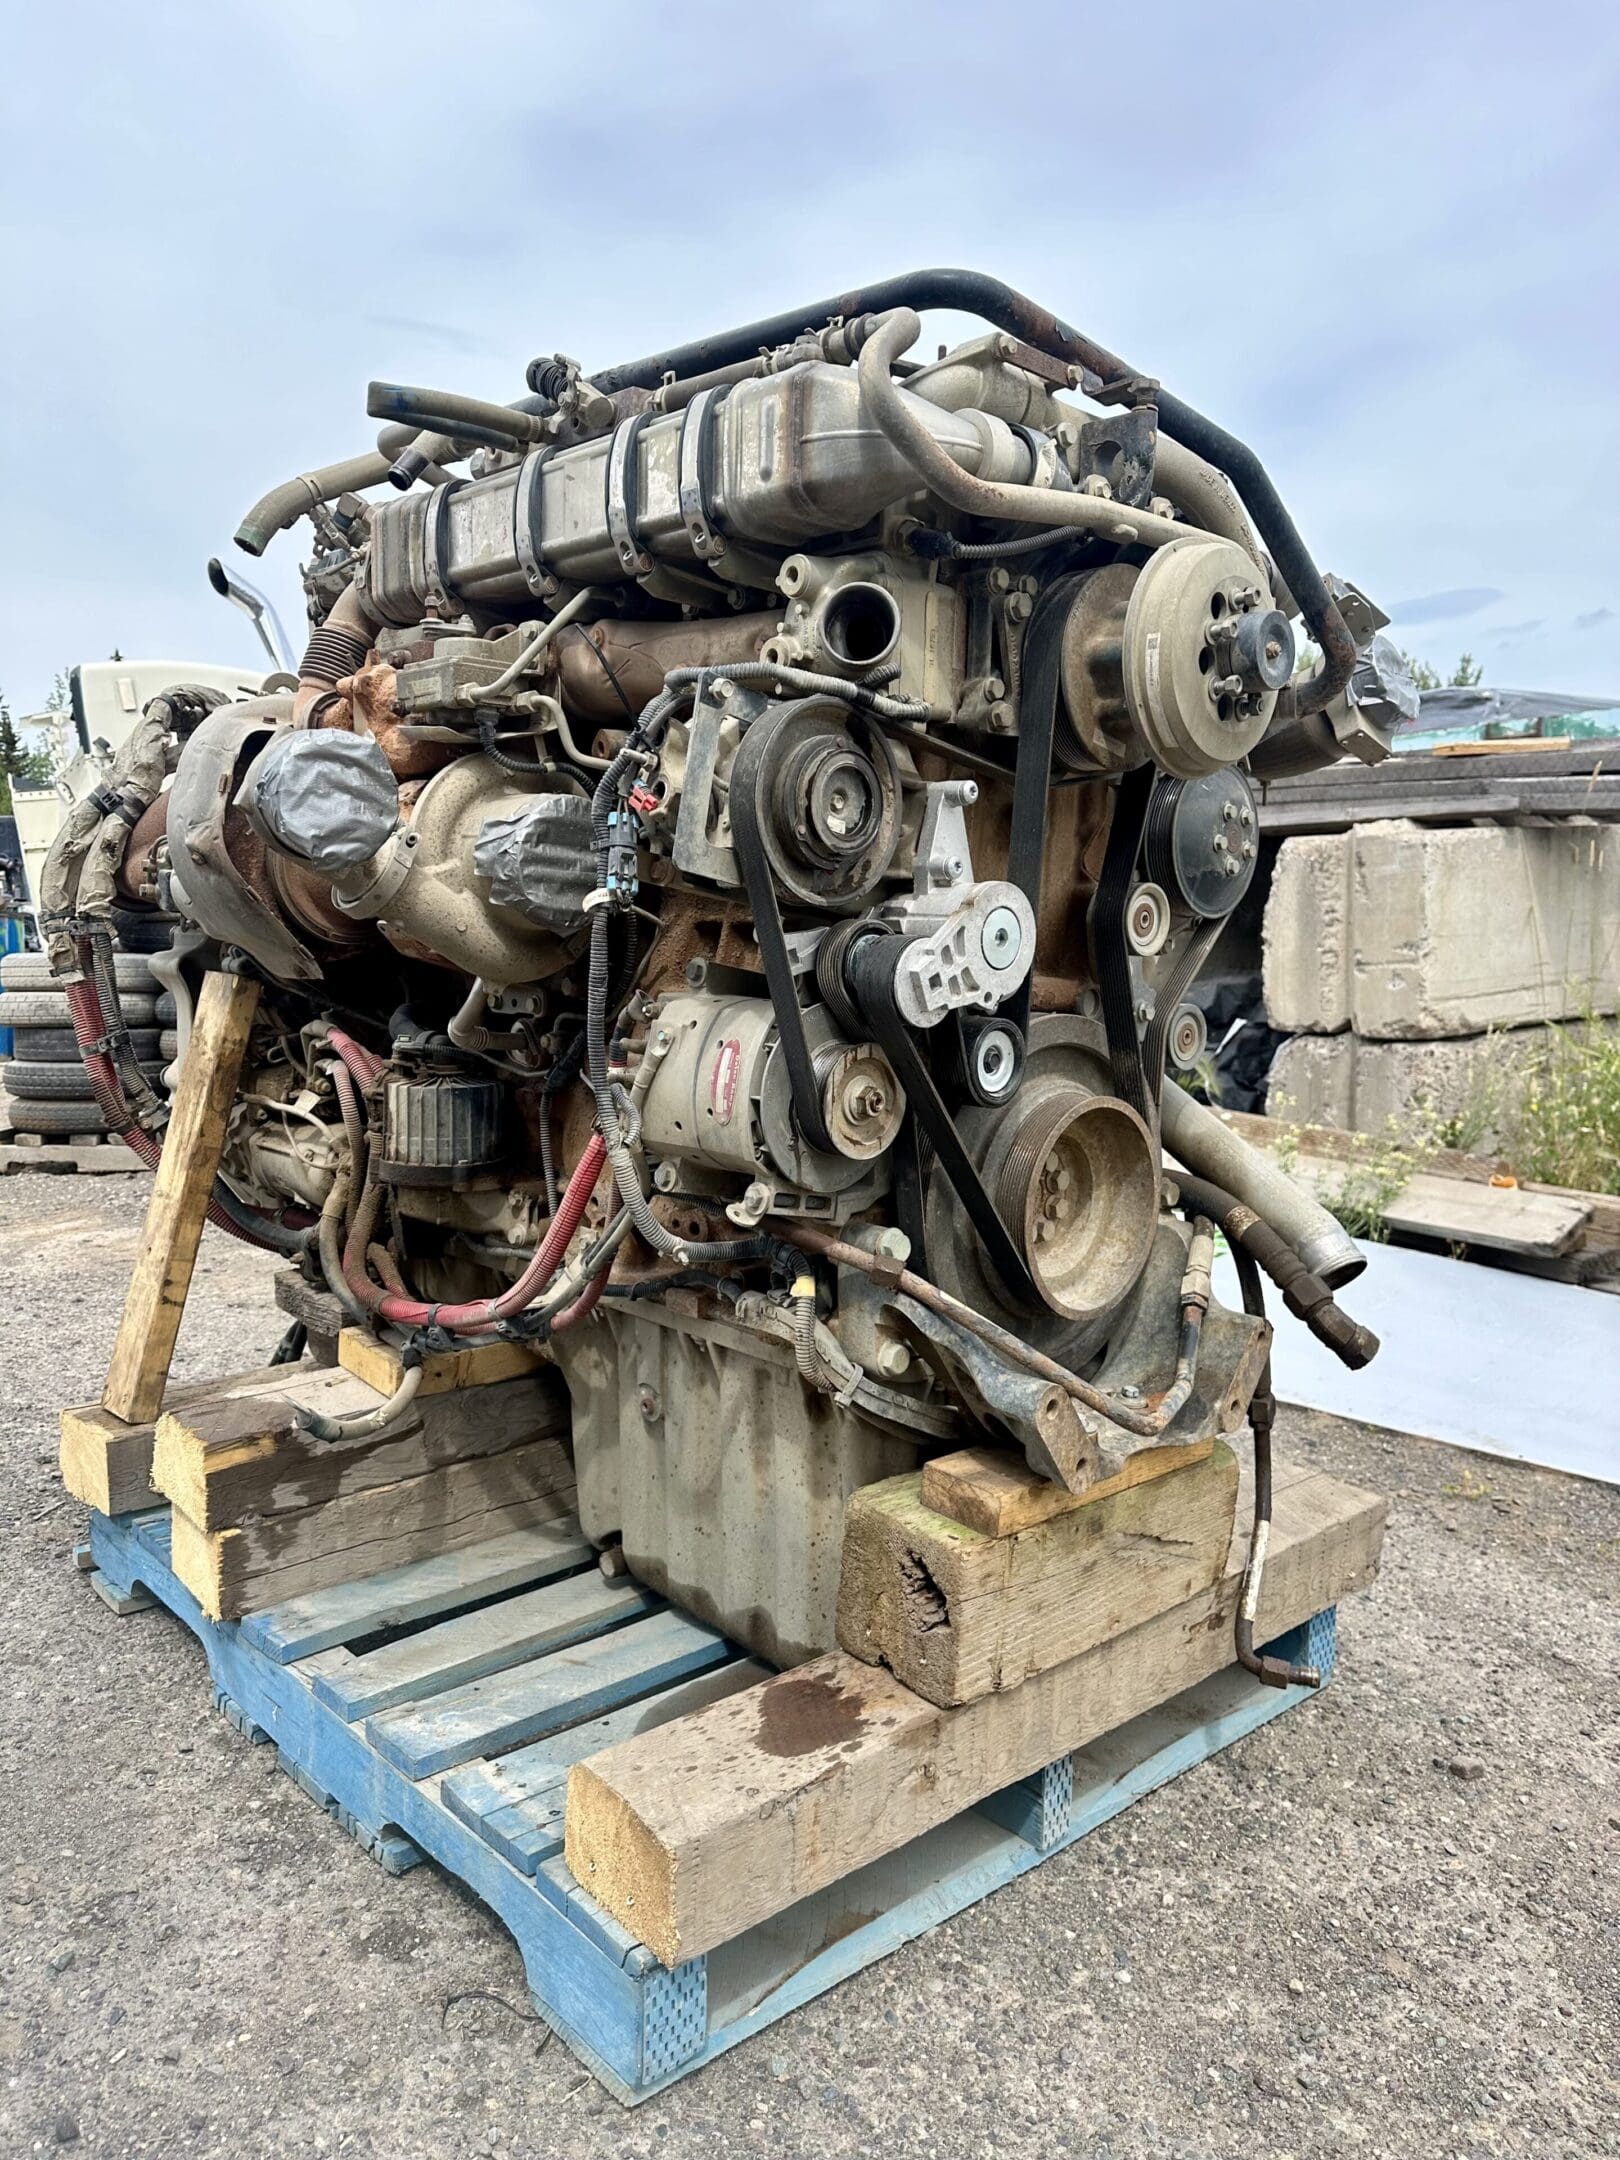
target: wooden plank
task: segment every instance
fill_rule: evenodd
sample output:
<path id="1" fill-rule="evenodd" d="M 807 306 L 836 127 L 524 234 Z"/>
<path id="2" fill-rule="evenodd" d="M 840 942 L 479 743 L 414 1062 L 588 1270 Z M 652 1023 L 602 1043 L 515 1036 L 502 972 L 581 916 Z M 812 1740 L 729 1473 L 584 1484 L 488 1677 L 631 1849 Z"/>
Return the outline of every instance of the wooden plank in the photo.
<path id="1" fill-rule="evenodd" d="M 1222 1442 L 1204 1462 L 1171 1476 L 1140 1484 L 1007 1537 L 988 1536 L 925 1507 L 916 1473 L 857 1491 L 848 1502 L 837 1614 L 839 1646 L 870 1663 L 880 1663 L 930 1703 L 955 1706 L 1019 1684 L 1189 1599 L 1221 1579 L 1231 1542 L 1238 1486 L 1237 1460 Z"/>
<path id="2" fill-rule="evenodd" d="M 1209 1458 L 1215 1443 L 1212 1436 L 1188 1446 L 1146 1448 L 1130 1458 L 1125 1470 L 1075 1496 L 1033 1472 L 1022 1458 L 1002 1450 L 976 1447 L 933 1458 L 923 1466 L 920 1495 L 923 1506 L 992 1537 L 1008 1536 Z"/>
<path id="3" fill-rule="evenodd" d="M 1227 1665 L 1245 1541 L 1239 1537 L 1223 1581 L 1168 1612 L 1016 1687 L 953 1710 L 926 1703 L 889 1674 L 837 1652 L 575 1766 L 570 1773 L 566 1828 L 567 1863 L 580 1883 L 670 1966 L 715 1947 Z M 1375 1570 L 1385 1510 L 1382 1499 L 1317 1474 L 1279 1483 L 1257 1634 L 1268 1640 L 1365 1584 Z"/>
<path id="4" fill-rule="evenodd" d="M 1368 1146 L 1368 1137 L 1338 1128 L 1296 1124 L 1259 1115 L 1218 1109 L 1217 1114 L 1234 1130 L 1257 1147 L 1273 1153 L 1285 1145 L 1299 1156 L 1321 1155 L 1348 1161 Z M 1588 1242 L 1620 1243 L 1620 1195 L 1593 1193 L 1533 1180 L 1517 1180 L 1516 1189 L 1527 1193 L 1546 1194 L 1580 1203 L 1589 1210 Z M 1489 1184 L 1504 1173 L 1503 1161 L 1440 1148 L 1418 1148 L 1413 1151 L 1416 1164 L 1430 1174 L 1477 1184 Z"/>
<path id="5" fill-rule="evenodd" d="M 102 1397 L 103 1406 L 129 1423 L 150 1422 L 158 1416 L 247 1042 L 260 995 L 260 985 L 250 977 L 213 972 L 204 979 L 147 1212 L 141 1251 L 130 1283 Z"/>
<path id="6" fill-rule="evenodd" d="M 60 1414 L 60 1469 L 66 1489 L 85 1504 L 109 1516 L 162 1505 L 163 1496 L 150 1482 L 156 1429 L 154 1421 L 129 1424 L 99 1404 L 65 1407 Z M 290 1377 L 305 1368 L 283 1366 L 259 1368 L 224 1379 L 189 1382 L 167 1388 L 162 1409 L 180 1411 L 197 1404 L 286 1389 Z"/>
<path id="7" fill-rule="evenodd" d="M 470 1614 L 464 1614 L 359 1656 L 339 1647 L 307 1660 L 303 1668 L 320 1699 L 349 1721 L 470 1682 L 643 1615 L 655 1604 L 654 1595 L 631 1581 L 607 1582 L 595 1568 L 573 1577 L 514 1596 Z"/>
<path id="8" fill-rule="evenodd" d="M 1528 737 L 1485 740 L 1460 740 L 1432 745 L 1428 755 L 1448 759 L 1515 754 L 1531 754 L 1566 750 L 1572 747 L 1572 737 Z"/>
<path id="9" fill-rule="evenodd" d="M 210 1533 L 200 1529 L 178 1510 L 173 1517 L 173 1569 L 209 1618 L 232 1618 L 355 1577 L 381 1571 L 566 1514 L 573 1504 L 573 1468 L 559 1440 L 545 1438 L 486 1459 L 461 1462 L 391 1485 Z"/>
<path id="10" fill-rule="evenodd" d="M 295 1662 L 318 1652 L 412 1624 L 507 1591 L 554 1579 L 593 1559 L 595 1551 L 566 1517 L 497 1535 L 466 1548 L 434 1554 L 372 1576 L 346 1580 L 253 1613 L 242 1622 L 240 1638 L 278 1665 Z"/>
<path id="11" fill-rule="evenodd" d="M 423 1361 L 419 1395 L 430 1395 L 487 1385 L 542 1372 L 549 1362 L 549 1354 L 542 1345 L 496 1340 L 429 1353 Z M 347 1327 L 338 1335 L 338 1363 L 387 1397 L 398 1387 L 402 1371 L 399 1347 L 359 1328 Z"/>
<path id="12" fill-rule="evenodd" d="M 381 1713 L 367 1722 L 366 1734 L 380 1754 L 417 1781 L 483 1754 L 499 1753 L 730 1658 L 725 1639 L 669 1608 L 597 1640 L 556 1651 L 513 1671 L 470 1683 L 424 1705 Z"/>
<path id="13" fill-rule="evenodd" d="M 399 1420 L 375 1435 L 328 1443 L 300 1426 L 299 1411 L 314 1408 L 334 1417 L 375 1408 L 385 1397 L 345 1368 L 283 1367 L 283 1391 L 194 1402 L 162 1414 L 157 1422 L 151 1481 L 201 1530 L 218 1531 L 255 1519 L 306 1509 L 410 1479 L 461 1460 L 497 1455 L 519 1443 L 567 1431 L 567 1396 L 554 1372 L 515 1380 L 469 1393 L 418 1398 Z"/>
<path id="14" fill-rule="evenodd" d="M 572 1764 L 613 1744 L 697 1710 L 769 1677 L 769 1667 L 740 1657 L 601 1716 L 495 1759 L 471 1762 L 443 1777 L 440 1800 L 515 1866 L 528 1875 L 562 1852 L 567 1773 Z"/>

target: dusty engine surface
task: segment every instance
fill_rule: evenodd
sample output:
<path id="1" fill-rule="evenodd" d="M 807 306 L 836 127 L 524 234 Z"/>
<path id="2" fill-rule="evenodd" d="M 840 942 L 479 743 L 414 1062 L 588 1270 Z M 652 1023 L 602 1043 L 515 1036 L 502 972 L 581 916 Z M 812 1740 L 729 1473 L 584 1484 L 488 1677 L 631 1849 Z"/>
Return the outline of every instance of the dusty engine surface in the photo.
<path id="1" fill-rule="evenodd" d="M 642 1578 L 781 1663 L 830 1645 L 843 1505 L 851 1489 L 988 1435 L 1073 1492 L 1123 1473 L 1134 1456 L 1269 1422 L 1261 1275 L 1353 1364 L 1374 1347 L 1331 1298 L 1361 1265 L 1352 1241 L 1175 1082 L 1204 1049 L 1191 986 L 1256 869 L 1258 793 L 1268 775 L 1385 749 L 1403 694 L 1371 603 L 1317 570 L 1253 453 L 1115 357 L 989 278 L 926 272 L 593 375 L 548 355 L 514 405 L 373 383 L 380 448 L 272 491 L 237 534 L 250 553 L 308 514 L 310 643 L 297 679 L 253 702 L 153 711 L 123 772 L 121 892 L 178 912 L 181 1012 L 204 964 L 251 968 L 267 985 L 233 1126 L 222 1205 L 332 1290 L 358 1324 L 422 1339 L 545 1339 L 571 1386 L 581 1517 Z M 973 309 L 993 328 L 923 364 L 918 308 Z M 1226 1311 L 1209 1288 L 1215 1229 L 1237 1254 L 1247 1310 Z M 57 939 L 83 934 L 87 895 L 62 890 Z"/>

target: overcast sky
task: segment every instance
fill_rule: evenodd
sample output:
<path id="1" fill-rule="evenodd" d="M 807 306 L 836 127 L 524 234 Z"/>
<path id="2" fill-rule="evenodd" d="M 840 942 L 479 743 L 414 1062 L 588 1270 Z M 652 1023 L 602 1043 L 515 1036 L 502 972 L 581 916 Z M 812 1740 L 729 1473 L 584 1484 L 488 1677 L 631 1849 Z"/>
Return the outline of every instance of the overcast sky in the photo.
<path id="1" fill-rule="evenodd" d="M 1498 684 L 1620 695 L 1620 5 L 1451 0 L 1449 5 L 978 4 L 864 0 L 643 5 L 214 0 L 214 5 L 5 0 L 0 681 L 16 712 L 36 708 L 59 667 L 105 655 L 250 661 L 252 629 L 208 589 L 204 567 L 266 485 L 370 444 L 364 388 L 377 375 L 510 399 L 539 350 L 604 364 L 910 266 L 949 261 L 996 272 L 1164 381 L 1258 447 L 1319 562 L 1360 584 L 1395 616 L 1400 642 L 1446 669 L 1466 647 Z M 255 567 L 302 648 L 296 532 Z"/>

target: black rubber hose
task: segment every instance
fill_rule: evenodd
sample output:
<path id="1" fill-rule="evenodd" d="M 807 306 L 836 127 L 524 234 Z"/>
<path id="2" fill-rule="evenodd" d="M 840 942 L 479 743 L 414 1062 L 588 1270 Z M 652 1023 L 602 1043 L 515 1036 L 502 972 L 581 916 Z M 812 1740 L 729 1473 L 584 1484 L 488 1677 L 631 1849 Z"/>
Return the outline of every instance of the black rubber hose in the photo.
<path id="1" fill-rule="evenodd" d="M 655 389 L 670 373 L 680 378 L 730 364 L 791 341 L 805 330 L 901 307 L 947 309 L 976 314 L 1042 352 L 1098 379 L 1078 386 L 1090 391 L 1142 379 L 1125 361 L 1000 280 L 978 272 L 946 267 L 909 272 L 594 374 L 593 384 L 607 394 L 633 387 Z M 1323 668 L 1295 695 L 1294 712 L 1301 716 L 1323 709 L 1344 689 L 1355 663 L 1354 641 L 1298 531 L 1258 457 L 1247 445 L 1171 394 L 1159 390 L 1156 395 L 1160 428 L 1231 479 L 1323 654 Z"/>
<path id="2" fill-rule="evenodd" d="M 1352 1371 L 1363 1368 L 1377 1352 L 1380 1342 L 1373 1332 L 1352 1320 L 1336 1303 L 1328 1286 L 1312 1273 L 1279 1233 L 1236 1197 L 1208 1181 L 1175 1169 L 1171 1174 L 1179 1190 L 1184 1211 L 1205 1215 L 1219 1224 L 1236 1254 L 1241 1249 L 1269 1276 L 1282 1295 L 1285 1306 Z"/>

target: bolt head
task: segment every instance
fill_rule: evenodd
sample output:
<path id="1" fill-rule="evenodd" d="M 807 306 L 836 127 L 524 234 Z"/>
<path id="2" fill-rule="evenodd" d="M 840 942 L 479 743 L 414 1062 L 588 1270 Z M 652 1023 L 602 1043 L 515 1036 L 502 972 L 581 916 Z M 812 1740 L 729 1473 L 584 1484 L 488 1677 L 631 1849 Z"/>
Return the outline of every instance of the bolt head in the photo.
<path id="1" fill-rule="evenodd" d="M 986 919 L 981 932 L 982 955 L 988 965 L 998 970 L 1005 970 L 1014 964 L 1020 953 L 1023 940 L 1022 926 L 1016 913 L 1011 907 L 1003 905 L 992 909 Z"/>

